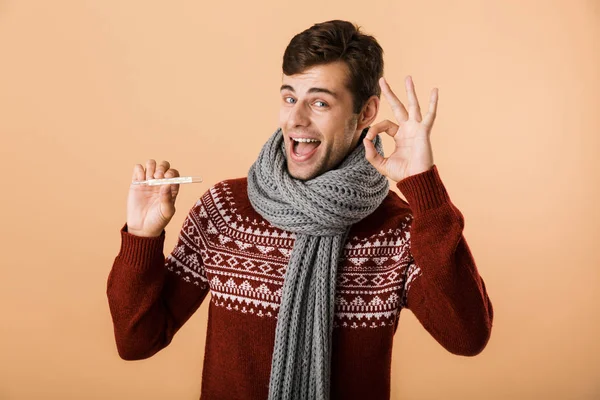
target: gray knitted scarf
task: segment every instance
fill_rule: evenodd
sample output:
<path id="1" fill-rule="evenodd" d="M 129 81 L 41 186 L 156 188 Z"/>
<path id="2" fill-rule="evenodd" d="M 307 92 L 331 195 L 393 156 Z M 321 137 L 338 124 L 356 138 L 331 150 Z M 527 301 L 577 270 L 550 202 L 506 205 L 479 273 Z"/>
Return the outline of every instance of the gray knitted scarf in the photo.
<path id="1" fill-rule="evenodd" d="M 278 312 L 268 400 L 328 399 L 330 392 L 330 368 L 337 265 L 351 225 L 371 214 L 381 203 L 389 192 L 389 182 L 366 159 L 362 142 L 343 160 L 339 167 L 307 181 L 297 180 L 288 174 L 283 136 L 280 127 L 264 145 L 256 162 L 251 166 L 248 176 L 248 195 L 253 208 L 264 218 L 276 227 L 296 234 L 296 238 L 285 274 L 280 308 Z M 383 155 L 381 140 L 379 136 L 373 141 L 378 152 Z"/>

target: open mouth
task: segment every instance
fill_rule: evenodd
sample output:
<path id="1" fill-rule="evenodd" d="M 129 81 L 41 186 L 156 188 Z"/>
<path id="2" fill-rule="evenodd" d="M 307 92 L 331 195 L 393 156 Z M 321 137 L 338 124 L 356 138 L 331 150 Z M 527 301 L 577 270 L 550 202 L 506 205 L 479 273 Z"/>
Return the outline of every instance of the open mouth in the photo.
<path id="1" fill-rule="evenodd" d="M 290 138 L 291 144 L 291 154 L 292 158 L 296 161 L 305 161 L 312 157 L 316 152 L 321 143 L 320 141 L 315 139 L 301 138 Z"/>

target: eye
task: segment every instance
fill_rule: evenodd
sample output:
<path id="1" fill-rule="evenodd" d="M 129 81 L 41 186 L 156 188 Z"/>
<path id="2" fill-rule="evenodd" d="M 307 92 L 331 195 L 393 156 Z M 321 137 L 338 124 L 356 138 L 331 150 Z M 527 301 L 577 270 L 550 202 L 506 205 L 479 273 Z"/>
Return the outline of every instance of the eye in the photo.
<path id="1" fill-rule="evenodd" d="M 317 101 L 313 104 L 316 104 L 319 108 L 323 108 L 328 106 L 327 105 L 325 102 L 321 101 Z M 320 104 L 322 105 L 319 105 Z"/>
<path id="2" fill-rule="evenodd" d="M 295 101 L 295 99 L 291 97 L 284 97 L 284 102 L 291 104 L 293 104 Z"/>

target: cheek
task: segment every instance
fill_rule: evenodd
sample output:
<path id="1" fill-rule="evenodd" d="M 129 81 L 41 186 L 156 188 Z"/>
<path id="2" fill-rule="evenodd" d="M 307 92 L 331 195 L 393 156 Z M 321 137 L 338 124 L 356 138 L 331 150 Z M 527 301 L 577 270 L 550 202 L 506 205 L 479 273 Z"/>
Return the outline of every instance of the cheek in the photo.
<path id="1" fill-rule="evenodd" d="M 287 119 L 288 112 L 287 111 L 284 107 L 281 107 L 279 111 L 279 125 L 283 128 Z"/>
<path id="2" fill-rule="evenodd" d="M 344 116 L 340 115 L 330 114 L 327 118 L 320 121 L 322 132 L 327 132 L 328 141 L 332 142 L 335 147 L 344 147 L 346 144 L 348 136 L 348 128 L 344 121 Z M 350 132 L 350 136 L 352 135 Z"/>
<path id="3" fill-rule="evenodd" d="M 355 132 L 352 125 L 347 123 L 341 123 L 338 121 L 343 121 L 343 117 L 339 117 L 336 122 L 329 127 L 331 133 L 329 136 L 330 150 L 338 162 L 340 158 L 345 157 L 349 151 L 350 151 Z"/>

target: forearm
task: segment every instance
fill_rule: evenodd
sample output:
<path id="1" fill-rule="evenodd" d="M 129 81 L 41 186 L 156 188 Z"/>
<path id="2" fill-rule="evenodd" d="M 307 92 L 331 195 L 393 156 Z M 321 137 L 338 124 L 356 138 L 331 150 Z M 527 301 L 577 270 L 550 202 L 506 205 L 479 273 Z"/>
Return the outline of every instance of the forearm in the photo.
<path id="1" fill-rule="evenodd" d="M 419 226 L 414 229 L 412 252 L 416 266 L 421 270 L 415 279 L 408 293 L 407 308 L 411 309 L 427 331 L 445 348 L 452 353 L 468 356 L 476 355 L 484 349 L 490 337 L 493 319 L 493 308 L 487 293 L 484 282 L 477 270 L 476 265 L 464 236 L 460 232 L 458 239 L 452 237 L 452 230 L 445 236 L 436 238 L 432 236 L 427 241 L 427 236 L 418 233 Z"/>
<path id="2" fill-rule="evenodd" d="M 208 288 L 199 288 L 182 280 L 175 274 L 168 271 L 163 253 L 164 233 L 158 238 L 141 238 L 128 234 L 125 227 L 122 231 L 122 243 L 121 250 L 115 259 L 107 283 L 107 293 L 110 311 L 112 316 L 116 343 L 120 356 L 125 359 L 141 359 L 149 357 L 168 345 L 177 331 L 198 307 L 206 295 Z"/>
<path id="3" fill-rule="evenodd" d="M 411 227 L 411 253 L 418 271 L 409 286 L 406 308 L 410 308 L 428 332 L 450 352 L 463 355 L 475 355 L 482 351 L 490 337 L 493 315 L 493 309 L 484 284 L 463 234 L 464 218 L 460 211 L 453 205 L 435 167 L 428 171 L 400 182 L 398 186 L 406 195 L 413 212 L 413 221 Z"/>

